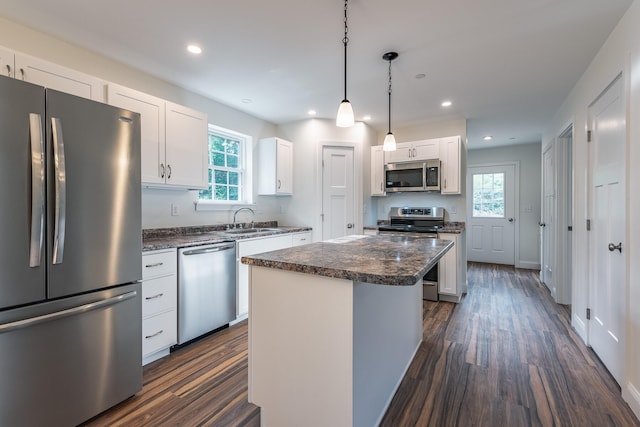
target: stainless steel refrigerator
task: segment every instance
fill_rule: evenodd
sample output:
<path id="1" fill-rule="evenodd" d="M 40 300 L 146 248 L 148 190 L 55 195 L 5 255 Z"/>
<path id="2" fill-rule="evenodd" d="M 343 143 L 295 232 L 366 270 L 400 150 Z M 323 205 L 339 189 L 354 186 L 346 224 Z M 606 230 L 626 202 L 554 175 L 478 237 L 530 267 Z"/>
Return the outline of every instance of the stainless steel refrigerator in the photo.
<path id="1" fill-rule="evenodd" d="M 141 350 L 141 242 L 140 123 L 138 114 L 9 78 L 0 77 L 0 426 L 71 426 L 82 422 L 136 393 L 142 386 Z"/>

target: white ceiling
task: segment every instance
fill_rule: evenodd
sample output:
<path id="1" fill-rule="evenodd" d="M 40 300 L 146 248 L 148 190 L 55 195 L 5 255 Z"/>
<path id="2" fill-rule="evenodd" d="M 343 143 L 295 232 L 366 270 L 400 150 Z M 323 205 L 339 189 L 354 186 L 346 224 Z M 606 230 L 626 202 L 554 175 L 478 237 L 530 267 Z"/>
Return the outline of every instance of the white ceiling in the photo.
<path id="1" fill-rule="evenodd" d="M 382 132 L 387 128 L 387 64 L 380 56 L 393 49 L 401 54 L 393 63 L 392 127 L 403 127 L 430 121 L 467 118 L 469 148 L 540 141 L 543 130 L 633 0 L 351 0 L 349 4 L 348 97 L 353 105 L 357 120 L 370 114 L 370 125 Z M 315 109 L 321 118 L 334 118 L 343 94 L 343 0 L 183 0 L 179 1 L 151 0 L 1 0 L 0 15 L 114 59 L 258 117 L 279 124 L 307 118 L 307 110 Z M 201 44 L 204 53 L 196 58 L 186 52 L 187 43 Z M 439 105 L 446 98 L 454 104 L 446 110 Z M 481 141 L 486 133 L 495 136 L 491 144 Z"/>

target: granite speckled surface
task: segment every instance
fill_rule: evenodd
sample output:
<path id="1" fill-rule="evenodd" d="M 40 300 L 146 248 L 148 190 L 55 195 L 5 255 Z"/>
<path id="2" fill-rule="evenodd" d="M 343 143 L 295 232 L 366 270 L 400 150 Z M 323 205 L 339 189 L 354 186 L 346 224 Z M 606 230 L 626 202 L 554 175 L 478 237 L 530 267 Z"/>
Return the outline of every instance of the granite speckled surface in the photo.
<path id="1" fill-rule="evenodd" d="M 277 226 L 277 222 L 272 221 L 270 222 L 258 222 L 254 223 L 254 228 L 270 228 L 270 230 L 244 234 L 235 234 L 229 232 L 224 224 L 220 225 L 150 229 L 143 230 L 143 251 L 147 251 L 163 249 L 189 247 L 231 241 L 276 235 L 288 233 L 311 231 L 313 228 L 307 227 Z M 242 224 L 245 229 L 252 226 L 249 224 Z"/>
<path id="2" fill-rule="evenodd" d="M 373 236 L 355 235 L 301 246 L 242 257 L 242 262 L 246 264 L 309 274 L 369 283 L 400 286 L 411 286 L 424 276 L 453 245 L 451 241 L 400 236 L 377 235 Z"/>

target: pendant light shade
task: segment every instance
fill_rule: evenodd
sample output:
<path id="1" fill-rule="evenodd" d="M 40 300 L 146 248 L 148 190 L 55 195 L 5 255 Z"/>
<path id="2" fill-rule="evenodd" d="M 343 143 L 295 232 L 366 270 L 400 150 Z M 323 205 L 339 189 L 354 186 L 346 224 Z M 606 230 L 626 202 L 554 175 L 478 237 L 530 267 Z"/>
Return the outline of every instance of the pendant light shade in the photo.
<path id="1" fill-rule="evenodd" d="M 353 109 L 347 97 L 347 57 L 348 33 L 347 16 L 348 0 L 345 0 L 344 9 L 344 35 L 343 39 L 344 51 L 344 97 L 339 107 L 336 120 L 336 125 L 339 127 L 349 127 L 354 125 L 354 116 Z"/>
<path id="2" fill-rule="evenodd" d="M 382 57 L 384 60 L 389 62 L 388 87 L 388 132 L 385 137 L 383 144 L 383 151 L 396 151 L 396 143 L 395 138 L 391 130 L 391 97 L 392 89 L 391 66 L 391 62 L 398 57 L 398 52 L 387 52 Z"/>

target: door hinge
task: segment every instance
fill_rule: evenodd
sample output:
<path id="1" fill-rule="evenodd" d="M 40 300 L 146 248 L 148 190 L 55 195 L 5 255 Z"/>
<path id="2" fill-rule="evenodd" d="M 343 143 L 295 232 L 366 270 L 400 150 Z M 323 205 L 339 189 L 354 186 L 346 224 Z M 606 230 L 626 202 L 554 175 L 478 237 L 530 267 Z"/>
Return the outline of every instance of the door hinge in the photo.
<path id="1" fill-rule="evenodd" d="M 591 142 L 592 138 L 592 132 L 593 131 L 589 130 L 587 132 L 587 142 Z"/>
<path id="2" fill-rule="evenodd" d="M 589 320 L 591 319 L 591 312 L 590 308 L 587 308 L 586 311 L 586 319 Z"/>
<path id="3" fill-rule="evenodd" d="M 572 226 L 568 226 L 568 231 L 572 231 Z"/>
<path id="4" fill-rule="evenodd" d="M 324 222 L 325 214 L 323 213 L 320 214 L 322 221 L 323 222 Z"/>
<path id="5" fill-rule="evenodd" d="M 590 219 L 587 219 L 586 222 L 586 227 L 587 231 L 590 231 L 591 229 L 591 223 Z"/>
<path id="6" fill-rule="evenodd" d="M 326 167 L 325 166 L 324 158 L 321 163 L 322 168 Z"/>

